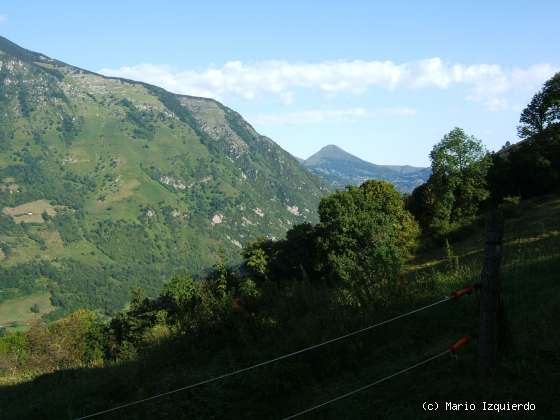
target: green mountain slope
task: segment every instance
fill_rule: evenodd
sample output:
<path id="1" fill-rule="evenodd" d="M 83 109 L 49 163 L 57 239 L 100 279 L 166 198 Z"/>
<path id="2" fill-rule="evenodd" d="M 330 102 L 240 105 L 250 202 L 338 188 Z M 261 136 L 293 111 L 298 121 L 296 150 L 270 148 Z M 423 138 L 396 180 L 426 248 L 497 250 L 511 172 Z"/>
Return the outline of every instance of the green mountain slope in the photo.
<path id="1" fill-rule="evenodd" d="M 237 113 L 214 100 L 176 95 L 151 85 L 98 75 L 23 49 L 4 38 L 0 38 L 0 301 L 35 292 L 50 292 L 54 303 L 65 310 L 83 306 L 115 310 L 128 300 L 130 286 L 140 286 L 151 292 L 158 290 L 172 272 L 183 269 L 195 274 L 209 267 L 222 257 L 234 261 L 244 243 L 259 236 L 282 236 L 291 225 L 315 219 L 315 210 L 324 188 L 319 180 L 304 170 L 294 158 L 269 139 L 260 135 Z"/>
<path id="2" fill-rule="evenodd" d="M 330 145 L 325 147 L 302 163 L 305 167 L 331 185 L 337 188 L 344 187 L 347 185 L 358 185 L 369 179 L 385 180 L 393 183 L 398 190 L 402 192 L 411 192 L 414 188 L 423 183 L 427 180 L 431 172 L 429 168 L 422 168 L 409 166 L 383 165 L 378 165 L 362 160 L 334 145 Z"/>

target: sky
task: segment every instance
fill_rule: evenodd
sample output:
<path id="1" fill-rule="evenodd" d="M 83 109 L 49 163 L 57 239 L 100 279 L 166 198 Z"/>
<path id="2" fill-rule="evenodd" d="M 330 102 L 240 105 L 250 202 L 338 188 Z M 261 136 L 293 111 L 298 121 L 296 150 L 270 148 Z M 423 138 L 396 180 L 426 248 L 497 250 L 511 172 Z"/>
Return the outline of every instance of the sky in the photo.
<path id="1" fill-rule="evenodd" d="M 498 149 L 507 141 L 515 142 L 519 114 L 545 81 L 560 69 L 560 1 L 550 1 L 356 1 L 206 1 L 67 1 L 5 0 L 0 3 L 0 34 L 24 47 L 85 69 L 156 84 L 173 92 L 214 98 L 240 113 L 262 134 L 271 138 L 292 154 L 305 159 L 327 144 L 335 144 L 365 160 L 380 164 L 429 165 L 429 151 L 445 134 L 457 126 L 480 139 L 490 151 Z"/>

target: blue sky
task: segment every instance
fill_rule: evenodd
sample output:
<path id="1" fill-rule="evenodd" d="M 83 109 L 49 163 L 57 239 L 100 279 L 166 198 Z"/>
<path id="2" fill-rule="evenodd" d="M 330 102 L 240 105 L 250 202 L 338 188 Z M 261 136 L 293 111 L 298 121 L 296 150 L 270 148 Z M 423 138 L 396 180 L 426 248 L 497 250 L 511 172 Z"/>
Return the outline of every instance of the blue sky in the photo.
<path id="1" fill-rule="evenodd" d="M 154 83 L 175 92 L 215 97 L 247 118 L 262 133 L 270 137 L 296 156 L 307 157 L 326 144 L 335 144 L 373 163 L 427 165 L 430 148 L 456 125 L 481 139 L 491 151 L 514 139 L 520 111 L 546 79 L 560 69 L 559 25 L 560 1 L 395 1 L 386 2 L 364 1 L 284 1 L 280 2 L 240 1 L 188 2 L 180 1 L 56 1 L 6 1 L 0 2 L 0 33 L 20 45 L 83 68 Z"/>

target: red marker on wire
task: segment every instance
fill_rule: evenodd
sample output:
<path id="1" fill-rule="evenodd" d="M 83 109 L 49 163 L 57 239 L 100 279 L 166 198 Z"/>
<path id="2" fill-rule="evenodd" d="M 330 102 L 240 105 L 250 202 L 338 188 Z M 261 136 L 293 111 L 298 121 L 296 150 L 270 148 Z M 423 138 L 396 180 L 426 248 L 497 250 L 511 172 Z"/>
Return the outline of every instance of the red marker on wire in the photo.
<path id="1" fill-rule="evenodd" d="M 449 347 L 449 351 L 453 354 L 457 354 L 455 353 L 461 348 L 467 345 L 470 341 L 470 337 L 468 336 L 464 336 L 457 341 Z"/>
<path id="2" fill-rule="evenodd" d="M 456 290 L 450 293 L 450 296 L 453 298 L 458 298 L 463 296 L 472 294 L 474 292 L 475 288 L 474 286 L 470 286 L 465 288 L 457 290 Z"/>

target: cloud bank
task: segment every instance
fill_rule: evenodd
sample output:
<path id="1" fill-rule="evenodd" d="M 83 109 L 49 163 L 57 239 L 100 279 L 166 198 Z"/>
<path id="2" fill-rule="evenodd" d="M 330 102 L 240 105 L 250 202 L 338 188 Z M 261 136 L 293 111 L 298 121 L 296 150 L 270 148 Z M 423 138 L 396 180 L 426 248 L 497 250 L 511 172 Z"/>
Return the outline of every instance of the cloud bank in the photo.
<path id="1" fill-rule="evenodd" d="M 258 125 L 291 125 L 308 124 L 328 122 L 354 122 L 362 119 L 388 117 L 393 116 L 411 116 L 416 115 L 416 109 L 403 107 L 395 108 L 386 108 L 370 110 L 359 107 L 358 108 L 336 109 L 322 109 L 310 110 L 281 114 L 268 114 L 252 116 L 249 120 Z"/>
<path id="2" fill-rule="evenodd" d="M 248 64 L 238 61 L 230 61 L 219 67 L 213 67 L 200 71 L 180 71 L 164 65 L 142 64 L 114 69 L 101 69 L 100 73 L 110 76 L 129 78 L 155 84 L 174 92 L 222 99 L 233 96 L 250 100 L 267 95 L 274 95 L 289 104 L 299 90 L 311 90 L 331 94 L 345 93 L 359 95 L 373 88 L 389 90 L 404 89 L 445 89 L 460 85 L 466 87 L 468 100 L 482 103 L 492 110 L 509 106 L 504 95 L 517 89 L 536 89 L 559 69 L 551 64 L 538 64 L 524 68 L 505 69 L 497 64 L 466 64 L 450 63 L 437 57 L 397 64 L 392 61 L 366 61 L 362 60 L 344 61 L 331 61 L 315 63 L 292 63 L 285 61 L 265 61 Z"/>

